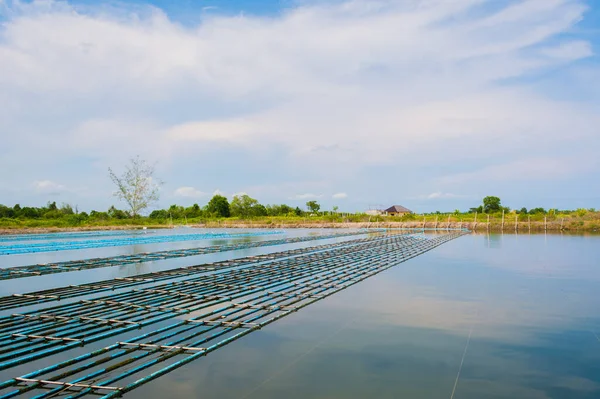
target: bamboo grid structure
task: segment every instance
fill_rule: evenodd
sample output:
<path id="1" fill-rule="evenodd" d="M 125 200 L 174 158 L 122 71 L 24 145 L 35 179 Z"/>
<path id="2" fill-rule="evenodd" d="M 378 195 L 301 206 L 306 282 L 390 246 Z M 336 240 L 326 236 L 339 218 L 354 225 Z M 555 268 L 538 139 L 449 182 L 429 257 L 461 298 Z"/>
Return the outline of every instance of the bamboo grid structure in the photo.
<path id="1" fill-rule="evenodd" d="M 225 270 L 221 273 L 209 274 L 108 295 L 0 318 L 0 371 L 83 345 L 147 326 L 258 292 L 288 283 L 288 279 L 296 279 L 315 269 L 319 272 L 322 267 L 341 267 L 356 259 L 374 259 L 389 251 L 401 248 L 409 248 L 421 240 L 392 236 L 383 240 L 375 239 L 369 242 L 263 263 L 244 268 Z"/>
<path id="2" fill-rule="evenodd" d="M 65 232 L 30 234 L 20 234 L 0 235 L 0 242 L 23 241 L 59 240 L 68 239 L 98 237 L 123 236 L 134 236 L 139 235 L 154 234 L 161 230 L 153 229 L 145 230 L 139 229 L 134 230 L 121 230 L 99 231 Z"/>
<path id="3" fill-rule="evenodd" d="M 171 371 L 195 360 L 304 307 L 464 234 L 459 231 L 428 238 L 393 236 L 373 238 L 368 241 L 289 258 L 275 260 L 244 268 L 228 269 L 196 277 L 94 299 L 12 316 L 0 321 L 0 366 L 3 370 L 98 340 L 116 336 L 143 327 L 140 335 L 70 358 L 0 383 L 0 398 L 10 398 L 23 395 L 45 399 L 59 395 L 77 398 L 89 395 L 100 395 L 104 398 L 118 397 Z M 176 319 L 173 323 L 150 330 L 144 327 L 168 319 Z"/>
<path id="4" fill-rule="evenodd" d="M 340 238 L 358 235 L 365 235 L 364 231 L 353 232 L 314 236 L 286 238 L 284 239 L 240 243 L 183 249 L 131 254 L 133 255 L 120 255 L 109 257 L 57 262 L 52 263 L 29 265 L 6 268 L 0 268 L 0 280 L 4 280 L 44 275 L 49 274 L 68 272 L 91 269 L 162 260 L 230 251 L 235 250 L 296 243 L 320 239 Z"/>
<path id="5" fill-rule="evenodd" d="M 108 291 L 113 291 L 139 285 L 146 285 L 214 271 L 227 268 L 241 267 L 273 259 L 292 256 L 370 241 L 370 237 L 348 241 L 289 250 L 222 261 L 182 267 L 162 271 L 140 274 L 133 277 L 121 277 L 76 285 L 71 285 L 43 290 L 11 295 L 0 297 L 0 310 L 4 310 L 34 305 Z M 347 233 L 341 234 L 291 238 L 284 240 L 277 240 L 279 244 L 285 244 L 334 238 L 341 238 L 365 233 Z M 262 241 L 254 244 L 264 244 L 259 246 L 276 245 L 273 241 Z"/>
<path id="6" fill-rule="evenodd" d="M 260 236 L 282 234 L 282 231 L 256 231 L 258 232 L 234 233 L 205 233 L 183 234 L 161 235 L 154 235 L 137 237 L 129 237 L 114 239 L 103 239 L 68 241 L 54 241 L 38 243 L 31 243 L 4 245 L 0 245 L 0 255 L 9 255 L 58 251 L 83 249 L 100 248 L 131 245 L 150 244 L 191 241 L 222 238 L 236 238 Z"/>

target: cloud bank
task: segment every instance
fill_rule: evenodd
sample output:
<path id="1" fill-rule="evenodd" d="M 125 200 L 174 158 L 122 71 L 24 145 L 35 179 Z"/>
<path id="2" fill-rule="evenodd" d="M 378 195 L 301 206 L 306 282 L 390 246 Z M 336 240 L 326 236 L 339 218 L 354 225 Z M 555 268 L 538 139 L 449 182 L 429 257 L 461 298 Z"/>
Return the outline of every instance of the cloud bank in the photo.
<path id="1" fill-rule="evenodd" d="M 212 10 L 195 26 L 183 25 L 157 8 L 82 7 L 63 2 L 6 3 L 0 33 L 0 130 L 4 144 L 0 152 L 1 178 L 10 187 L 34 180 L 40 168 L 59 174 L 67 186 L 90 180 L 98 182 L 77 200 L 93 203 L 95 197 L 111 201 L 105 167 L 117 164 L 136 154 L 158 161 L 172 196 L 195 197 L 221 186 L 228 192 L 246 191 L 253 196 L 252 187 L 278 184 L 286 190 L 271 190 L 262 201 L 317 198 L 311 191 L 315 180 L 323 187 L 345 186 L 357 209 L 370 201 L 394 203 L 419 196 L 421 192 L 464 192 L 470 195 L 492 188 L 516 196 L 518 189 L 495 185 L 517 175 L 531 184 L 541 201 L 548 187 L 536 183 L 540 174 L 562 161 L 594 157 L 600 142 L 596 128 L 600 123 L 597 101 L 577 98 L 578 86 L 600 86 L 596 81 L 578 81 L 580 63 L 597 61 L 592 43 L 570 32 L 585 17 L 586 3 L 578 0 L 527 0 L 499 5 L 491 0 L 446 1 L 354 0 L 301 5 L 274 16 L 227 16 Z M 593 162 L 560 169 L 553 177 L 559 181 L 599 175 Z M 568 75 L 574 82 L 571 96 L 558 95 L 553 82 Z"/>

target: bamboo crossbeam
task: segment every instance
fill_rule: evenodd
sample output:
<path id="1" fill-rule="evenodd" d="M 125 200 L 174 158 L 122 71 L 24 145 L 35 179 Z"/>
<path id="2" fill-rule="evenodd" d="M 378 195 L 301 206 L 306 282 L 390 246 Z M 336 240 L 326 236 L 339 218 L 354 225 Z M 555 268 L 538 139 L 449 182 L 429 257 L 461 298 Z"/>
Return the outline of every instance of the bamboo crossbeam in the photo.
<path id="1" fill-rule="evenodd" d="M 83 343 L 83 340 L 73 338 L 63 337 L 46 336 L 38 335 L 29 335 L 23 334 L 15 333 L 10 335 L 13 337 L 18 337 L 27 338 L 28 340 L 33 339 L 41 339 L 47 341 L 57 341 L 72 342 Z"/>
<path id="2" fill-rule="evenodd" d="M 87 388 L 98 390 L 104 390 L 117 391 L 122 389 L 119 387 L 103 386 L 86 384 L 74 383 L 70 383 L 59 381 L 54 381 L 34 379 L 30 379 L 18 377 L 17 376 L 16 380 L 20 382 L 32 382 L 45 385 L 59 385 L 64 387 L 68 387 Z"/>
<path id="3" fill-rule="evenodd" d="M 177 346 L 167 345 L 158 345 L 138 343 L 118 342 L 118 345 L 139 348 L 145 349 L 144 348 L 164 350 L 171 350 L 175 349 L 177 350 L 192 351 L 206 351 L 206 348 L 200 347 Z"/>
<path id="4" fill-rule="evenodd" d="M 193 323 L 203 325 L 221 326 L 238 328 L 237 327 L 260 328 L 260 324 L 256 323 L 233 322 L 222 321 L 212 320 L 188 320 L 187 323 Z"/>
<path id="5" fill-rule="evenodd" d="M 190 311 L 185 308 L 173 307 L 163 306 L 141 305 L 131 302 L 116 301 L 106 300 L 82 300 L 81 303 L 88 304 L 106 304 L 112 306 L 118 306 L 135 308 L 142 309 L 163 311 L 179 313 L 186 313 Z"/>
<path id="6" fill-rule="evenodd" d="M 126 324 L 138 326 L 141 324 L 130 321 L 125 320 L 109 319 L 96 318 L 92 317 L 80 316 L 75 317 L 63 316 L 41 314 L 31 315 L 15 313 L 10 316 L 14 318 L 19 318 L 19 317 L 31 320 L 60 320 L 64 321 L 75 320 L 82 320 L 98 322 L 102 324 Z"/>

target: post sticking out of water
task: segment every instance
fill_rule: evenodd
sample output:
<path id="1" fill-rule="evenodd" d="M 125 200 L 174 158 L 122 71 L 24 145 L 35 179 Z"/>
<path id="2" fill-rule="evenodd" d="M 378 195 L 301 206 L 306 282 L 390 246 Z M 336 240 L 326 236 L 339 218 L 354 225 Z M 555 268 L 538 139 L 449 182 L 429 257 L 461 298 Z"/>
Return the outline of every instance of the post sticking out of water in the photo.
<path id="1" fill-rule="evenodd" d="M 477 212 L 475 212 L 474 224 L 473 229 L 475 230 L 477 226 Z"/>
<path id="2" fill-rule="evenodd" d="M 438 216 L 436 216 L 435 224 L 435 228 L 437 231 L 438 223 Z"/>
<path id="3" fill-rule="evenodd" d="M 448 215 L 447 228 L 447 230 L 449 230 L 450 224 L 450 217 L 452 216 Z"/>
<path id="4" fill-rule="evenodd" d="M 503 233 L 505 221 L 505 212 L 503 209 L 502 214 L 502 219 L 501 230 Z"/>
<path id="5" fill-rule="evenodd" d="M 531 233 L 531 218 L 529 214 L 528 216 L 528 221 L 529 233 Z"/>
<path id="6" fill-rule="evenodd" d="M 515 232 L 518 232 L 518 216 L 519 215 L 515 214 Z"/>
<path id="7" fill-rule="evenodd" d="M 562 218 L 561 221 L 561 232 L 563 230 L 564 222 L 564 218 Z"/>
<path id="8" fill-rule="evenodd" d="M 546 233 L 547 230 L 547 216 L 545 216 L 544 219 L 544 227 Z"/>
<path id="9" fill-rule="evenodd" d="M 487 229 L 489 232 L 490 226 L 490 216 L 488 213 L 487 218 Z"/>

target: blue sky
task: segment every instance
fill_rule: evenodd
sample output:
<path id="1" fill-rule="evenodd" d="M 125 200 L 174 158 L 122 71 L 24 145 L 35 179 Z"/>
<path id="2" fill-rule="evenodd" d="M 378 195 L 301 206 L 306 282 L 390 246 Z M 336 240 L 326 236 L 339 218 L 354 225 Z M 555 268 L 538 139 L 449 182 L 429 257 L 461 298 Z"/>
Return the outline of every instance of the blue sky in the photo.
<path id="1" fill-rule="evenodd" d="M 328 208 L 356 211 L 379 205 L 401 204 L 420 212 L 475 207 L 484 195 L 498 195 L 510 207 L 600 208 L 600 131 L 600 4 L 582 0 L 412 0 L 150 1 L 0 1 L 0 204 L 40 205 L 50 201 L 71 203 L 82 209 L 104 209 L 116 203 L 106 168 L 120 169 L 135 154 L 157 163 L 157 176 L 165 181 L 159 205 L 206 203 L 216 191 L 230 196 L 243 191 L 265 203 L 301 204 L 315 198 Z"/>

